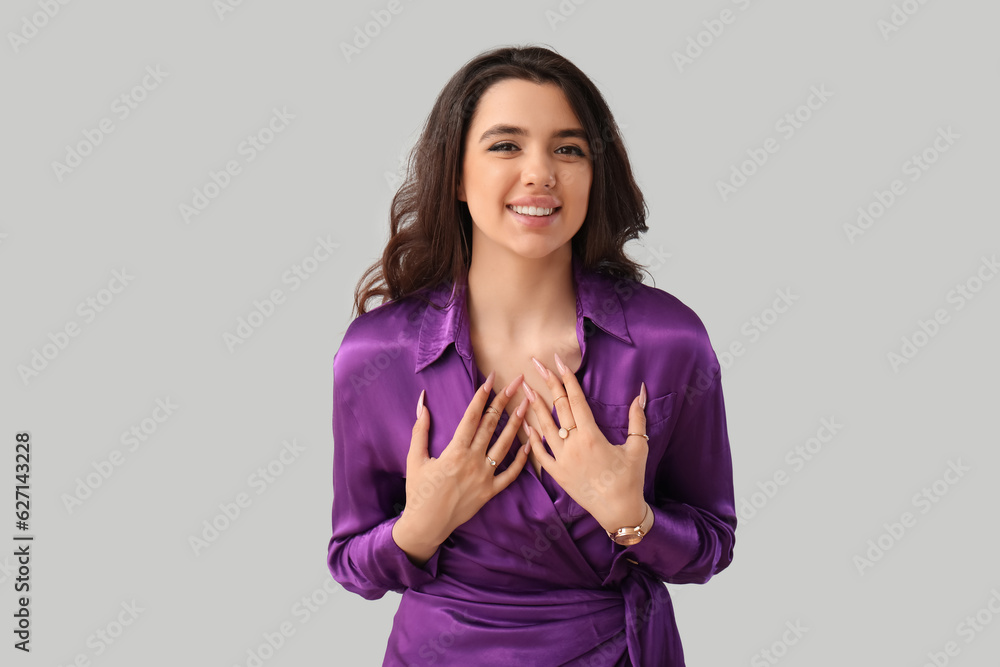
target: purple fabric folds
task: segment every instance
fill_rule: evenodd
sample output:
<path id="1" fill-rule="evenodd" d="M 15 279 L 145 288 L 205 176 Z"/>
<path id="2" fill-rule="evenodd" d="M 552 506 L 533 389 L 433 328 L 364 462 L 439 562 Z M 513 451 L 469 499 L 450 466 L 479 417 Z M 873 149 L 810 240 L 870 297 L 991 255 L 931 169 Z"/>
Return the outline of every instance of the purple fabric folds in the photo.
<path id="1" fill-rule="evenodd" d="M 663 290 L 585 270 L 574 254 L 573 271 L 577 296 L 577 334 L 583 356 L 577 375 L 599 427 L 613 445 L 626 440 L 629 406 L 645 380 L 648 393 L 646 410 L 649 445 L 644 494 L 656 517 L 652 530 L 640 543 L 626 548 L 611 541 L 600 525 L 543 470 L 540 479 L 528 465 L 514 482 L 453 533 L 423 567 L 415 566 L 393 540 L 390 531 L 404 505 L 406 459 L 417 399 L 423 388 L 431 414 L 428 454 L 439 457 L 485 375 L 476 367 L 470 341 L 464 281 L 423 291 L 441 310 L 413 297 L 380 306 L 352 321 L 334 358 L 333 435 L 334 440 L 332 534 L 327 550 L 330 573 L 345 589 L 374 600 L 391 590 L 403 594 L 385 649 L 384 665 L 491 665 L 683 667 L 683 651 L 665 583 L 705 583 L 732 561 L 736 524 L 731 461 L 719 365 L 702 322 L 692 310 Z M 497 468 L 503 470 L 513 461 L 516 444 Z M 493 440 L 508 420 L 503 414 Z"/>

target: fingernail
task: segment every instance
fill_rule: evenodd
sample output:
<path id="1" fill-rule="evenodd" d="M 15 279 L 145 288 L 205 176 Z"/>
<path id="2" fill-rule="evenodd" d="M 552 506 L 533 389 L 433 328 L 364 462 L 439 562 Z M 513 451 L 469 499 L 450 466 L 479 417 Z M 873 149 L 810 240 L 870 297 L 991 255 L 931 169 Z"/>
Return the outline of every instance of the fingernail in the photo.
<path id="1" fill-rule="evenodd" d="M 525 397 L 518 406 L 515 411 L 516 415 L 520 418 L 523 418 L 525 414 L 526 408 L 528 401 L 526 397 Z"/>
<path id="2" fill-rule="evenodd" d="M 424 400 L 425 390 L 422 390 L 419 397 L 416 412 L 417 420 L 422 416 L 424 405 Z"/>
<path id="3" fill-rule="evenodd" d="M 517 385 L 523 378 L 523 373 L 517 376 L 504 390 L 505 395 L 509 398 L 512 397 L 516 390 Z"/>
<path id="4" fill-rule="evenodd" d="M 640 401 L 642 409 L 644 410 L 646 405 L 647 396 L 646 389 L 645 385 L 643 380 L 641 386 L 640 397 Z"/>
<path id="5" fill-rule="evenodd" d="M 492 388 L 493 382 L 495 375 L 495 370 L 488 375 L 483 385 L 483 389 L 488 396 Z"/>
<path id="6" fill-rule="evenodd" d="M 535 393 L 528 384 L 527 382 L 523 382 L 523 387 L 527 395 L 530 402 L 534 402 L 537 397 Z"/>
<path id="7" fill-rule="evenodd" d="M 557 366 L 562 374 L 566 375 L 569 371 L 568 367 L 564 364 L 556 352 L 554 355 Z"/>
<path id="8" fill-rule="evenodd" d="M 549 377 L 549 373 L 542 363 L 538 361 L 533 355 L 531 358 L 534 364 L 543 378 L 547 380 Z"/>
<path id="9" fill-rule="evenodd" d="M 532 426 L 531 428 L 530 424 L 525 423 L 524 426 L 526 431 L 529 438 L 530 439 L 532 435 L 533 431 Z M 525 444 L 529 444 L 531 443 L 527 443 Z"/>

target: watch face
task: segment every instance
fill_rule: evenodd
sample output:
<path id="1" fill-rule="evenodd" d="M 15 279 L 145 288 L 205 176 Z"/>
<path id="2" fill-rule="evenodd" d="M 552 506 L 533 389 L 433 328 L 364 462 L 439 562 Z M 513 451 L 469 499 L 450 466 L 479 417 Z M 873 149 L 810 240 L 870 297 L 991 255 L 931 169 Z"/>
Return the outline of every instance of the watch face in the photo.
<path id="1" fill-rule="evenodd" d="M 615 542 L 619 544 L 629 546 L 638 543 L 642 539 L 641 535 L 634 533 L 621 536 L 615 537 Z"/>

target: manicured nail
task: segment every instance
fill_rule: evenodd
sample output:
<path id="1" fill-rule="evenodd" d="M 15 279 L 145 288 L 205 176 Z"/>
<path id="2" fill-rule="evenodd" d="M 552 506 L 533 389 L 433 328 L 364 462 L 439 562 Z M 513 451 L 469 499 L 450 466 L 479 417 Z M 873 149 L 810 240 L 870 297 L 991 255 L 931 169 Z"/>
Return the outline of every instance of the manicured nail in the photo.
<path id="1" fill-rule="evenodd" d="M 417 420 L 422 416 L 424 405 L 424 400 L 425 390 L 422 390 L 419 397 L 416 412 Z"/>
<path id="2" fill-rule="evenodd" d="M 646 404 L 647 397 L 646 388 L 643 380 L 641 386 L 640 397 L 640 401 L 641 407 L 644 411 Z"/>
<path id="3" fill-rule="evenodd" d="M 524 417 L 528 401 L 527 397 L 524 397 L 515 411 L 516 415 L 520 418 Z"/>
<path id="4" fill-rule="evenodd" d="M 569 374 L 569 369 L 562 361 L 556 352 L 554 355 L 557 366 L 562 374 Z"/>
<path id="5" fill-rule="evenodd" d="M 509 398 L 512 397 L 516 390 L 517 386 L 524 377 L 522 373 L 517 376 L 504 390 L 505 395 Z"/>
<path id="6" fill-rule="evenodd" d="M 529 401 L 533 403 L 537 397 L 536 393 L 533 391 L 527 382 L 524 382 L 522 385 L 528 397 Z"/>
<path id="7" fill-rule="evenodd" d="M 495 375 L 495 370 L 488 375 L 483 385 L 483 390 L 488 396 L 492 388 Z"/>
<path id="8" fill-rule="evenodd" d="M 539 362 L 536 358 L 532 356 L 531 358 L 538 371 L 543 378 L 544 379 L 548 380 L 549 376 L 549 372 L 548 371 L 541 362 Z"/>

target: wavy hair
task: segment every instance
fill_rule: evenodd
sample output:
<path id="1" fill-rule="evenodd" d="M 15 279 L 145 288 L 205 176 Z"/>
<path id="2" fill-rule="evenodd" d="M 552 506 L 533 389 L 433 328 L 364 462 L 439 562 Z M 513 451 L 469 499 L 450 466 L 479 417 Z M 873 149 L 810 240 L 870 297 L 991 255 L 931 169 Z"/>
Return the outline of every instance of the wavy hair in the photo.
<path id="1" fill-rule="evenodd" d="M 472 219 L 466 202 L 458 200 L 458 185 L 462 172 L 465 140 L 471 119 L 484 92 L 494 84 L 507 79 L 521 79 L 540 84 L 553 83 L 561 89 L 586 132 L 593 163 L 593 175 L 586 217 L 582 226 L 571 240 L 572 251 L 580 256 L 584 267 L 615 277 L 641 281 L 641 266 L 625 255 L 624 244 L 646 231 L 647 207 L 634 177 L 620 131 L 602 94 L 584 73 L 564 57 L 545 47 L 511 47 L 494 48 L 475 57 L 454 74 L 439 94 L 408 159 L 406 177 L 392 200 L 390 215 L 390 237 L 380 259 L 367 268 L 356 286 L 354 307 L 358 315 L 366 313 L 368 300 L 382 296 L 382 304 L 415 294 L 418 290 L 447 281 L 457 283 L 471 264 Z"/>

